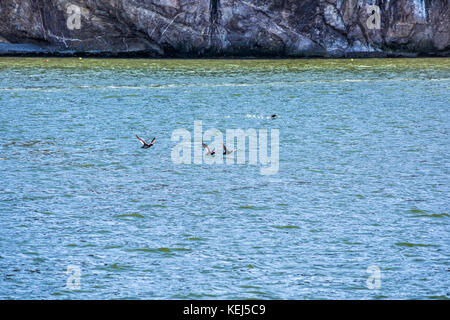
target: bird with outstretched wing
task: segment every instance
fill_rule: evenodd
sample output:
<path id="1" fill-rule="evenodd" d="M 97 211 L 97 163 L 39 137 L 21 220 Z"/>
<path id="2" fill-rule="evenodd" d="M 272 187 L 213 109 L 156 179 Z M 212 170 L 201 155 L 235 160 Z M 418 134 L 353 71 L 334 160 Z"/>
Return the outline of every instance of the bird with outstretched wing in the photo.
<path id="1" fill-rule="evenodd" d="M 156 137 L 154 137 L 150 143 L 146 143 L 143 139 L 136 135 L 136 138 L 142 143 L 142 147 L 140 148 L 144 148 L 147 149 L 151 147 L 155 143 Z"/>

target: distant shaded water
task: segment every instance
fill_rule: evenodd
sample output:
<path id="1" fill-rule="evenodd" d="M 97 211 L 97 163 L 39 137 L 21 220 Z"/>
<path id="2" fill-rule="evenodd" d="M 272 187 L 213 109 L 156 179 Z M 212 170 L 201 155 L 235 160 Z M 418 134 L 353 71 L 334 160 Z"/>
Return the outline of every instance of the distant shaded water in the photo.
<path id="1" fill-rule="evenodd" d="M 29 299 L 145 298 L 150 299 L 317 299 L 450 298 L 449 233 L 449 112 L 450 59 L 377 60 L 151 60 L 29 59 L 1 58 L 0 69 L 0 298 Z M 170 159 L 172 130 L 182 128 L 192 131 L 194 120 L 202 120 L 205 129 L 280 128 L 280 173 L 270 176 L 259 175 L 259 165 L 174 165 Z M 68 265 L 81 267 L 81 290 L 66 289 Z M 368 266 L 378 266 L 381 271 L 381 290 L 367 289 Z M 147 138 L 158 137 L 154 149 L 142 150 L 134 134 Z M 265 116 L 278 113 L 279 119 L 269 120 Z"/>

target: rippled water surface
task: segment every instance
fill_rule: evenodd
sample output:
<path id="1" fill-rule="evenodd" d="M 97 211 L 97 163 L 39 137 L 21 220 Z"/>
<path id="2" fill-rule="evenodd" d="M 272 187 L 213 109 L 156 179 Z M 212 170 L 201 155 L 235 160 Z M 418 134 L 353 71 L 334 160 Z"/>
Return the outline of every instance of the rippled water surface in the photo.
<path id="1" fill-rule="evenodd" d="M 132 299 L 317 299 L 450 298 L 449 184 L 450 59 L 293 60 L 169 60 L 31 59 L 1 58 L 0 69 L 0 298 L 29 299 L 100 299 L 107 298 Z M 203 120 L 203 129 L 263 128 L 280 130 L 279 172 L 274 175 L 260 175 L 260 164 L 191 164 L 175 165 L 171 160 L 172 130 L 183 128 L 193 132 L 194 120 Z M 67 266 L 78 266 L 81 271 L 80 290 L 67 288 Z M 381 270 L 381 288 L 370 290 L 367 285 L 369 265 Z M 134 134 L 147 138 L 158 137 L 154 148 L 142 150 Z M 280 116 L 274 120 L 265 118 L 273 113 Z"/>

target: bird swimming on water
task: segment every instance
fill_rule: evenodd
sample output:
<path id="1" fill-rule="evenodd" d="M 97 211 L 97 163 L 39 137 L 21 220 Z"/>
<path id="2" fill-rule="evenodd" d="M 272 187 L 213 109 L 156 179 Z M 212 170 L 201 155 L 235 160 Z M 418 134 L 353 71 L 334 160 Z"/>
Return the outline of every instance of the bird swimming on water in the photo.
<path id="1" fill-rule="evenodd" d="M 206 149 L 207 151 L 207 155 L 215 155 L 215 149 L 214 149 L 211 151 L 209 147 L 204 143 L 202 141 L 202 147 Z"/>
<path id="2" fill-rule="evenodd" d="M 155 143 L 156 137 L 154 137 L 150 143 L 147 143 L 142 139 L 138 136 L 136 134 L 137 139 L 142 143 L 142 147 L 140 148 L 143 148 L 147 149 L 151 147 Z"/>

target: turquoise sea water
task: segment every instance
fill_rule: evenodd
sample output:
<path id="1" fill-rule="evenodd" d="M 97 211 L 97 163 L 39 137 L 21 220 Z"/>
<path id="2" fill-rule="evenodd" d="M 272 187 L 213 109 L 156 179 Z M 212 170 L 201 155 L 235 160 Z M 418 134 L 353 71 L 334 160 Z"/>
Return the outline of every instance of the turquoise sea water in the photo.
<path id="1" fill-rule="evenodd" d="M 449 187 L 450 59 L 288 60 L 129 60 L 17 58 L 1 58 L 0 69 L 0 298 L 20 299 L 368 299 L 448 299 L 450 295 Z M 261 176 L 258 164 L 176 165 L 171 161 L 172 131 L 181 127 L 193 132 L 194 120 L 202 120 L 204 129 L 280 129 L 279 173 Z M 68 265 L 80 268 L 80 290 L 67 287 Z M 368 266 L 378 267 L 381 273 L 380 289 L 368 289 Z M 157 136 L 156 144 L 149 150 L 141 149 L 135 133 L 147 139 Z M 265 118 L 273 113 L 280 116 L 274 120 Z"/>

